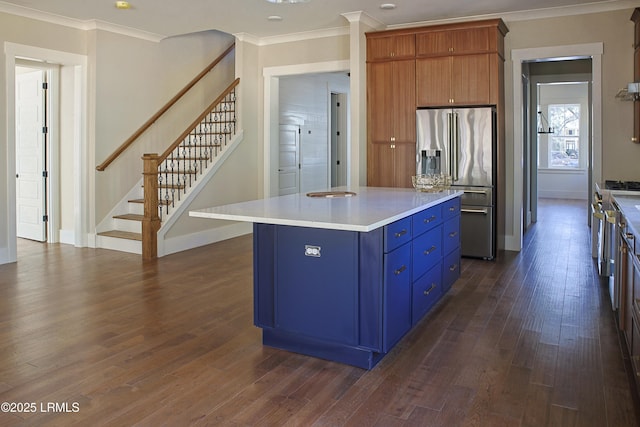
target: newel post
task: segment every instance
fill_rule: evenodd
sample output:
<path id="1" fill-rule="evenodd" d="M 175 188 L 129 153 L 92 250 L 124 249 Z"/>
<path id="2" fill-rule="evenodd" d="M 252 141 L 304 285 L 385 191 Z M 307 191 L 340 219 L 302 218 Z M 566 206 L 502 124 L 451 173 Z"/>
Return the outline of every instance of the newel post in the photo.
<path id="1" fill-rule="evenodd" d="M 157 232 L 160 227 L 160 219 L 158 215 L 158 153 L 152 153 L 150 154 L 144 154 L 142 158 L 144 163 L 143 174 L 144 196 L 144 218 L 142 222 L 142 253 L 143 259 L 148 260 L 157 258 Z"/>

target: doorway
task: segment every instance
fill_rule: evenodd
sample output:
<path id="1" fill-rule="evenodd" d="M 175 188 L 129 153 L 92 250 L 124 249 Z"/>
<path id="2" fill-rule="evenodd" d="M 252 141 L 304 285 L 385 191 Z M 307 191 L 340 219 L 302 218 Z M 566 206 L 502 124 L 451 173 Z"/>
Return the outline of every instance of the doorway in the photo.
<path id="1" fill-rule="evenodd" d="M 592 64 L 591 57 L 559 60 L 531 61 L 523 63 L 523 83 L 525 87 L 523 117 L 524 151 L 523 226 L 524 230 L 537 221 L 538 198 L 551 198 L 584 200 L 587 208 L 590 190 L 589 179 L 591 174 L 592 164 L 589 154 L 592 148 L 591 98 Z"/>
<path id="2" fill-rule="evenodd" d="M 90 190 L 93 186 L 93 159 L 88 138 L 87 87 L 87 56 L 6 42 L 4 46 L 7 95 L 7 125 L 8 159 L 5 179 L 8 197 L 5 214 L 0 213 L 0 218 L 7 220 L 3 227 L 0 223 L 0 241 L 7 240 L 7 250 L 0 249 L 0 264 L 18 261 L 17 246 L 17 179 L 16 114 L 17 110 L 16 97 L 17 67 L 35 68 L 50 71 L 49 100 L 59 97 L 48 113 L 52 131 L 56 127 L 58 132 L 49 133 L 49 148 L 47 158 L 44 163 L 48 164 L 48 190 L 42 194 L 52 194 L 46 201 L 48 220 L 46 239 L 49 243 L 66 243 L 81 247 L 89 246 L 90 208 L 94 203 L 94 196 Z M 51 85 L 52 80 L 59 84 Z M 5 235 L 1 230 L 7 230 Z"/>
<path id="3" fill-rule="evenodd" d="M 58 239 L 52 234 L 53 228 L 47 226 L 50 220 L 54 221 L 58 218 L 57 205 L 58 195 L 52 192 L 58 188 L 49 185 L 50 177 L 57 176 L 58 167 L 57 162 L 58 156 L 52 156 L 52 147 L 57 147 L 58 137 L 58 127 L 51 124 L 58 122 L 51 119 L 58 116 L 57 81 L 58 76 L 57 67 L 28 61 L 19 61 L 16 66 L 15 105 L 16 182 L 16 237 L 41 242 L 54 242 Z"/>
<path id="4" fill-rule="evenodd" d="M 591 145 L 588 155 L 590 162 L 588 170 L 588 183 L 590 190 L 602 177 L 602 65 L 603 43 L 590 43 L 584 44 L 536 48 L 514 49 L 511 52 L 513 76 L 522 76 L 526 62 L 586 58 L 591 58 L 592 93 L 591 104 Z M 523 248 L 524 220 L 524 207 L 526 198 L 525 189 L 525 176 L 522 171 L 526 152 L 524 120 L 525 105 L 523 101 L 523 79 L 515 77 L 512 81 L 513 111 L 513 143 L 512 148 L 508 148 L 507 157 L 511 158 L 511 164 L 507 164 L 507 179 L 506 192 L 506 207 L 505 212 L 506 228 L 503 238 L 504 250 L 519 251 Z M 527 128 L 534 127 L 532 122 Z M 587 197 L 592 198 L 590 192 Z"/>
<path id="5" fill-rule="evenodd" d="M 279 78 L 278 112 L 279 122 L 279 139 L 275 142 L 278 146 L 278 195 L 324 190 L 336 186 L 341 182 L 346 185 L 347 158 L 347 127 L 349 78 L 346 72 L 330 72 L 283 76 Z"/>

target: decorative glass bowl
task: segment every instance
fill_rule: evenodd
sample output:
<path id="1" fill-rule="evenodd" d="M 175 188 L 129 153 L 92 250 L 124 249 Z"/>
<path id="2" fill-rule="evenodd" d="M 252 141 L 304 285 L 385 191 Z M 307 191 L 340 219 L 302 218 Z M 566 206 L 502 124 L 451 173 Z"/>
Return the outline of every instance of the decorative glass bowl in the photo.
<path id="1" fill-rule="evenodd" d="M 437 192 L 446 190 L 450 188 L 452 180 L 450 175 L 440 174 L 419 174 L 421 175 L 412 176 L 412 182 L 414 187 L 417 191 L 426 192 Z"/>

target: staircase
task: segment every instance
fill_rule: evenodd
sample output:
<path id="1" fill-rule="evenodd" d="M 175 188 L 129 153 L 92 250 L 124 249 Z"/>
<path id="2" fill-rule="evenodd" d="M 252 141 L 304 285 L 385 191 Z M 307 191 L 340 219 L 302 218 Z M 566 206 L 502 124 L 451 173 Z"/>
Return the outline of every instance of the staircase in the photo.
<path id="1" fill-rule="evenodd" d="M 111 219 L 98 230 L 96 241 L 98 247 L 142 254 L 145 259 L 157 258 L 157 234 L 171 219 L 173 215 L 179 213 L 183 203 L 190 201 L 190 195 L 195 195 L 199 184 L 207 181 L 210 174 L 214 173 L 229 152 L 240 139 L 237 127 L 236 102 L 236 94 L 240 79 L 235 79 L 217 99 L 213 101 L 161 155 L 147 153 L 143 157 L 143 178 L 114 209 Z M 142 127 L 103 164 L 96 168 L 102 171 L 143 132 Z M 208 69 L 198 76 L 169 103 L 174 102 L 199 80 Z M 143 127 L 152 125 L 169 107 L 165 106 L 163 111 L 156 114 Z M 232 46 L 209 66 L 209 70 L 234 47 Z"/>

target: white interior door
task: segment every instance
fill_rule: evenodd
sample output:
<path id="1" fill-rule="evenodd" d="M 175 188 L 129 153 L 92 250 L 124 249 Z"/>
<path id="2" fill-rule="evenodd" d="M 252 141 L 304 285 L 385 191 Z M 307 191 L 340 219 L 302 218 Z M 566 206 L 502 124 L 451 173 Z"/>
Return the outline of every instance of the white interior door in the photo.
<path id="1" fill-rule="evenodd" d="M 279 186 L 279 195 L 284 195 L 298 193 L 300 189 L 300 127 L 295 125 L 280 125 L 279 138 L 279 164 L 278 168 Z"/>
<path id="2" fill-rule="evenodd" d="M 45 72 L 41 70 L 35 70 L 25 71 L 16 73 L 16 231 L 18 237 L 44 242 L 46 238 L 46 226 L 45 217 L 46 213 L 45 180 L 46 163 L 45 158 L 46 147 L 45 142 L 45 102 L 43 92 L 43 87 Z"/>

